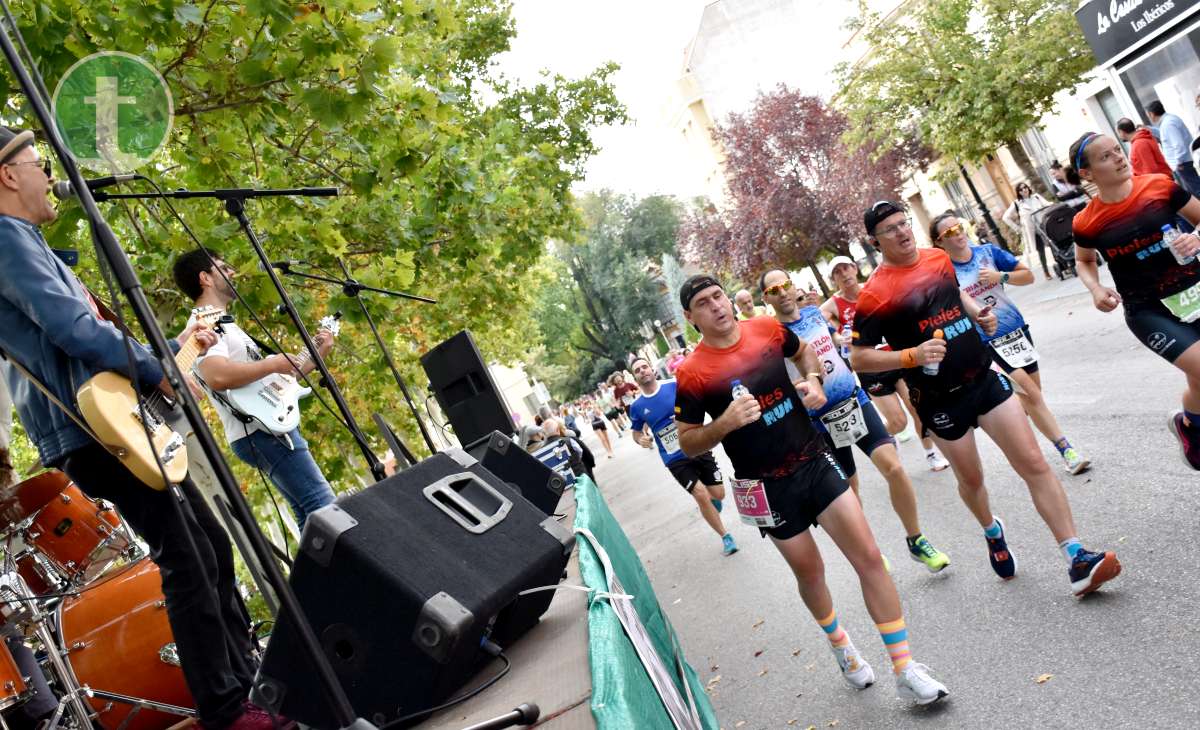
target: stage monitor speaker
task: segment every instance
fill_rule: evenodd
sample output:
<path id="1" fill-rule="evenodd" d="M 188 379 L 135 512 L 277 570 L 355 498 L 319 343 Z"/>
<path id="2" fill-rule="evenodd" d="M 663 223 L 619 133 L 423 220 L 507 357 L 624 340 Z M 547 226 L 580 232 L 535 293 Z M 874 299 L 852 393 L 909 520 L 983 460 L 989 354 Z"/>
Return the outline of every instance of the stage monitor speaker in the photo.
<path id="1" fill-rule="evenodd" d="M 494 430 L 510 435 L 516 431 L 507 406 L 469 332 L 463 330 L 421 356 L 421 362 L 440 406 L 450 420 L 460 444 L 466 445 L 486 437 Z"/>
<path id="2" fill-rule="evenodd" d="M 514 487 L 529 501 L 546 515 L 553 515 L 566 485 L 564 477 L 500 432 L 494 432 L 487 437 L 468 445 L 465 449 L 489 471 Z"/>
<path id="3" fill-rule="evenodd" d="M 438 704 L 458 690 L 492 657 L 482 649 L 486 639 L 504 648 L 538 622 L 553 598 L 553 590 L 517 597 L 523 589 L 559 584 L 575 542 L 569 528 L 546 516 L 467 453 L 456 449 L 434 455 L 391 477 L 313 513 L 307 521 L 289 581 L 357 715 L 379 725 Z M 293 622 L 282 613 L 268 643 L 252 694 L 253 702 L 309 726 L 331 730 L 336 726 L 314 672 L 300 650 Z"/>

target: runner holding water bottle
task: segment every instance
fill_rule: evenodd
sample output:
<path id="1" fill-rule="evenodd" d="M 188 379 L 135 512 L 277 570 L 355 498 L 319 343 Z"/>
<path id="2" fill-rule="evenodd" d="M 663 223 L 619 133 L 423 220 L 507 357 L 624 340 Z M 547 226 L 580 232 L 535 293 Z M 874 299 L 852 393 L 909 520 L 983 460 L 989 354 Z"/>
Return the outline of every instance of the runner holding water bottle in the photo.
<path id="1" fill-rule="evenodd" d="M 896 203 L 881 200 L 864 213 L 865 232 L 882 253 L 883 262 L 860 292 L 851 360 L 858 371 L 871 372 L 902 368 L 915 406 L 956 473 L 961 498 L 984 530 L 992 569 L 1005 580 L 1015 577 L 1018 563 L 1007 545 L 1004 524 L 992 513 L 974 433 L 975 426 L 982 427 L 1027 485 L 1035 506 L 1057 541 L 1068 564 L 1068 576 L 1075 596 L 1087 594 L 1118 575 L 1121 567 L 1114 552 L 1089 552 L 1081 546 L 1066 494 L 1038 447 L 1027 417 L 1012 396 L 1012 386 L 1006 375 L 990 370 L 990 357 L 975 324 L 990 336 L 996 332 L 997 318 L 959 288 L 953 263 L 941 249 L 918 249 L 906 211 Z M 897 351 L 887 353 L 873 347 L 885 337 Z M 935 374 L 923 371 L 924 366 L 938 364 Z"/>
<path id="2" fill-rule="evenodd" d="M 1200 221 L 1200 202 L 1165 175 L 1135 175 L 1120 144 L 1110 136 L 1088 133 L 1071 145 L 1070 156 L 1080 177 L 1095 184 L 1099 192 L 1074 219 L 1077 270 L 1099 311 L 1110 312 L 1123 303 L 1126 324 L 1141 343 L 1185 373 L 1186 386 L 1182 396 L 1182 410 L 1172 413 L 1167 424 L 1180 443 L 1185 463 L 1200 471 L 1200 345 L 1200 263 L 1195 260 L 1200 241 L 1193 233 L 1179 233 L 1173 228 L 1178 216 L 1194 225 Z M 1116 290 L 1103 286 L 1098 279 L 1098 254 L 1109 263 Z"/>
<path id="3" fill-rule="evenodd" d="M 861 384 L 886 421 L 888 432 L 903 441 L 908 437 L 903 435 L 906 428 L 906 409 L 911 418 L 912 430 L 919 436 L 930 470 L 936 472 L 944 470 L 950 465 L 936 449 L 909 398 L 907 387 L 903 381 L 899 370 L 880 373 L 858 373 Z M 859 270 L 854 260 L 846 256 L 836 256 L 831 261 L 831 280 L 839 291 L 821 305 L 821 310 L 839 335 L 844 358 L 849 361 L 853 322 L 861 286 L 858 280 Z M 883 342 L 881 349 L 891 349 Z"/>
<path id="4" fill-rule="evenodd" d="M 991 358 L 1018 386 L 1017 393 L 1022 405 L 1036 427 L 1056 448 L 1064 460 L 1066 471 L 1077 475 L 1090 467 L 1090 461 L 1081 456 L 1066 437 L 1043 397 L 1037 355 L 1029 327 L 1018 308 L 1005 291 L 1005 284 L 1021 286 L 1034 283 L 1034 273 L 1009 252 L 993 244 L 972 245 L 964 226 L 951 210 L 934 217 L 929 226 L 930 237 L 936 246 L 947 252 L 953 264 L 960 289 L 981 305 L 992 307 L 999 323 L 993 336 L 979 331 Z"/>
<path id="5" fill-rule="evenodd" d="M 823 387 L 827 398 L 826 404 L 809 412 L 814 427 L 823 434 L 860 502 L 859 483 L 853 451 L 855 446 L 868 457 L 887 481 L 891 503 L 905 530 L 910 557 L 932 572 L 939 572 L 950 564 L 948 556 L 936 549 L 923 534 L 920 527 L 916 497 L 911 481 L 900 460 L 893 437 L 889 434 L 873 404 L 838 351 L 824 315 L 816 305 L 799 306 L 789 274 L 776 268 L 760 276 L 759 286 L 764 301 L 774 308 L 777 320 L 809 345 L 820 361 L 824 379 Z"/>
<path id="6" fill-rule="evenodd" d="M 731 482 L 735 503 L 743 520 L 758 527 L 775 545 L 795 575 L 802 600 L 826 634 L 845 681 L 861 690 L 874 683 L 874 673 L 839 624 L 824 574 L 824 564 L 809 527 L 820 525 L 844 554 L 859 577 L 866 605 L 882 636 L 896 676 L 898 696 L 922 705 L 934 702 L 949 694 L 943 685 L 931 677 L 926 666 L 913 662 L 899 599 L 859 503 L 849 489 L 843 473 L 806 413 L 825 404 L 820 363 L 811 347 L 770 316 L 737 321 L 729 298 L 715 277 L 701 275 L 690 277 L 680 288 L 680 302 L 688 321 L 702 333 L 701 343 L 677 371 L 675 417 L 680 446 L 692 458 L 722 444 L 734 467 L 736 479 Z M 793 382 L 784 364 L 790 360 L 804 377 Z"/>

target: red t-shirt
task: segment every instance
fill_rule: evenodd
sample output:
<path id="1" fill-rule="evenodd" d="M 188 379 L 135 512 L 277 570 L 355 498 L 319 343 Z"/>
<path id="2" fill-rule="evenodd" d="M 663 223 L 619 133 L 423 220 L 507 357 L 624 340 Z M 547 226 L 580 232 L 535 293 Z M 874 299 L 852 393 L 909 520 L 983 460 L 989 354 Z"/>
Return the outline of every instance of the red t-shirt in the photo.
<path id="1" fill-rule="evenodd" d="M 1200 281 L 1200 262 L 1194 261 L 1187 265 L 1179 265 L 1168 248 L 1162 245 L 1162 225 L 1175 225 L 1177 212 L 1189 202 L 1192 196 L 1165 175 L 1137 175 L 1132 178 L 1132 193 L 1118 203 L 1105 203 L 1098 197 L 1093 197 L 1086 207 L 1074 217 L 1073 226 L 1076 246 L 1097 250 L 1110 265 L 1116 288 L 1124 300 L 1135 305 L 1156 301 L 1181 291 Z"/>
<path id="2" fill-rule="evenodd" d="M 624 381 L 622 384 L 614 387 L 613 394 L 618 406 L 626 406 L 633 402 L 639 390 L 638 386 Z M 631 396 L 628 403 L 624 402 L 627 395 Z"/>
<path id="3" fill-rule="evenodd" d="M 734 467 L 736 476 L 743 479 L 783 478 L 793 473 L 802 463 L 826 450 L 824 439 L 814 428 L 786 369 L 785 359 L 795 355 L 801 345 L 797 336 L 772 317 L 762 316 L 738 322 L 741 334 L 737 344 L 727 348 L 715 348 L 702 341 L 676 372 L 677 386 L 675 412 L 677 421 L 690 424 L 703 424 L 706 414 L 716 420 L 732 402 L 732 381 L 739 380 L 759 402 L 762 408 L 762 418 L 728 434 L 721 442 Z"/>
<path id="4" fill-rule="evenodd" d="M 918 251 L 918 261 L 909 266 L 882 265 L 874 273 L 859 293 L 853 338 L 853 345 L 876 346 L 885 339 L 896 350 L 915 347 L 932 338 L 936 330 L 941 330 L 947 345 L 946 358 L 940 363 L 937 375 L 928 375 L 919 367 L 903 370 L 905 381 L 912 387 L 933 392 L 946 392 L 964 383 L 974 380 L 989 369 L 991 360 L 986 348 L 964 308 L 953 263 L 945 251 L 933 248 L 923 248 Z"/>

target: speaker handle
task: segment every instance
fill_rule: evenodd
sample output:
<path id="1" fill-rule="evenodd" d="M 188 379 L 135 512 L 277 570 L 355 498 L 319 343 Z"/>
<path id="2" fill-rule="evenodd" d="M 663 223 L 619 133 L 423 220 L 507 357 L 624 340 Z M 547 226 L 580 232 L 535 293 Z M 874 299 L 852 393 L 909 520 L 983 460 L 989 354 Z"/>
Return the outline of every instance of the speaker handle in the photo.
<path id="1" fill-rule="evenodd" d="M 423 496 L 437 508 L 469 532 L 480 535 L 503 521 L 511 509 L 512 501 L 498 491 L 494 487 L 471 472 L 463 472 L 442 478 L 430 484 L 423 489 Z M 475 504 L 471 498 L 479 496 L 473 491 L 463 488 L 456 489 L 455 485 L 461 485 L 467 481 L 470 487 L 475 487 L 484 494 L 493 498 L 498 505 L 491 515 L 485 515 L 480 505 Z"/>

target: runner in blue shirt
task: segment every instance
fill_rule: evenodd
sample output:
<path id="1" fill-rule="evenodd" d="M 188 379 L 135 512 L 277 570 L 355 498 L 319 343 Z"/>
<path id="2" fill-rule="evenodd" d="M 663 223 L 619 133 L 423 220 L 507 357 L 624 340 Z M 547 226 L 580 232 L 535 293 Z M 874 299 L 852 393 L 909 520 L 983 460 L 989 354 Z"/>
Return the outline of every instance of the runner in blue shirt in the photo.
<path id="1" fill-rule="evenodd" d="M 859 484 L 852 447 L 857 446 L 876 466 L 888 483 L 891 502 L 905 529 L 910 558 L 923 564 L 932 572 L 939 572 L 950 564 L 948 556 L 936 549 L 921 532 L 915 493 L 909 477 L 901 464 L 895 442 L 867 394 L 860 386 L 853 372 L 840 354 L 827 319 L 816 304 L 797 302 L 797 293 L 787 272 L 776 269 L 763 273 L 759 283 L 764 300 L 774 308 L 778 321 L 812 346 L 824 370 L 823 388 L 828 400 L 825 405 L 809 412 L 815 427 L 824 434 L 827 442 L 845 473 L 855 494 L 859 495 Z"/>
<path id="2" fill-rule="evenodd" d="M 1005 291 L 1005 284 L 1022 286 L 1034 283 L 1034 273 L 1009 252 L 993 244 L 972 245 L 963 225 L 953 212 L 948 211 L 934 218 L 930 225 L 931 240 L 949 255 L 955 269 L 960 289 L 982 305 L 991 307 L 998 320 L 996 332 L 989 336 L 976 326 L 992 360 L 1018 385 L 1017 393 L 1025 410 L 1037 428 L 1058 450 L 1069 473 L 1078 474 L 1089 468 L 1091 462 L 1078 453 L 1066 437 L 1043 397 L 1037 355 L 1029 327 L 1018 308 Z"/>
<path id="3" fill-rule="evenodd" d="M 661 459 L 676 480 L 695 500 L 704 519 L 722 539 L 724 555 L 731 555 L 739 550 L 732 536 L 725 528 L 719 514 L 725 494 L 721 471 L 710 451 L 693 458 L 688 457 L 680 448 L 675 421 L 676 382 L 672 380 L 658 382 L 652 364 L 644 358 L 637 358 L 631 364 L 631 371 L 641 393 L 628 408 L 632 423 L 631 432 L 636 443 L 648 449 L 657 446 Z"/>

